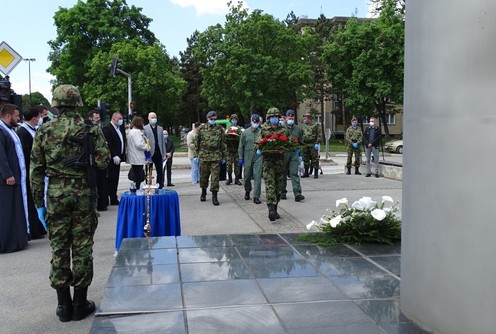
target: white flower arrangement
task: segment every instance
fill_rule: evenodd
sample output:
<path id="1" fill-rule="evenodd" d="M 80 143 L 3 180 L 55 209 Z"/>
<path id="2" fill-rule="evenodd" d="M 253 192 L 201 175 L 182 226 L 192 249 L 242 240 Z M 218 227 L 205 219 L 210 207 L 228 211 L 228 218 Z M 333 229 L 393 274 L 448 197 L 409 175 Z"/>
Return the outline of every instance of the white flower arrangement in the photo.
<path id="1" fill-rule="evenodd" d="M 380 205 L 370 197 L 363 197 L 349 205 L 347 198 L 341 198 L 336 201 L 336 211 L 327 209 L 330 213 L 322 216 L 318 222 L 314 220 L 306 226 L 308 230 L 315 228 L 327 233 L 334 241 L 333 243 L 341 242 L 348 243 L 358 243 L 367 242 L 386 243 L 390 244 L 400 239 L 401 233 L 401 220 L 399 214 L 399 204 L 394 202 L 391 196 L 383 196 Z"/>

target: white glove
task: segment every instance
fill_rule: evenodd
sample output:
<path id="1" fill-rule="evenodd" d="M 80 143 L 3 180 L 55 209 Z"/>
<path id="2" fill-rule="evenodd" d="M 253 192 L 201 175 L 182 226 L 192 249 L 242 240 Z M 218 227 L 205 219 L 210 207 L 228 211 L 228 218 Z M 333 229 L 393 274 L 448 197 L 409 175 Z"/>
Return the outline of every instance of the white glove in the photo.
<path id="1" fill-rule="evenodd" d="M 119 165 L 121 161 L 121 160 L 118 156 L 114 156 L 113 159 L 113 161 L 115 165 Z"/>

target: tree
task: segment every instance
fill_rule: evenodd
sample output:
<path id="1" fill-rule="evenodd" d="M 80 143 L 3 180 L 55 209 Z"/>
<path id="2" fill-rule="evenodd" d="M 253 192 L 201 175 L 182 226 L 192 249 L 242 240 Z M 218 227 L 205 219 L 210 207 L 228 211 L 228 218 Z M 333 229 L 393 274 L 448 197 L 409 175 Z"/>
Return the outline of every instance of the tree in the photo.
<path id="1" fill-rule="evenodd" d="M 209 27 L 206 31 L 200 34 L 197 45 L 194 49 L 195 55 L 206 65 L 201 71 L 203 78 L 202 95 L 206 97 L 210 105 L 225 108 L 237 108 L 245 117 L 254 112 L 265 112 L 269 106 L 277 106 L 281 108 L 292 106 L 298 101 L 303 99 L 303 95 L 311 80 L 311 67 L 307 60 L 308 50 L 312 49 L 312 40 L 310 35 L 302 34 L 290 29 L 270 15 L 264 14 L 259 10 L 254 10 L 250 15 L 239 3 L 237 7 L 231 5 L 230 12 L 226 17 L 226 22 L 224 26 L 218 25 Z"/>
<path id="2" fill-rule="evenodd" d="M 137 40 L 144 45 L 153 45 L 156 41 L 154 34 L 147 28 L 152 20 L 141 14 L 141 9 L 134 6 L 128 7 L 125 0 L 89 0 L 85 1 L 78 1 L 76 5 L 69 9 L 60 7 L 54 16 L 54 23 L 56 27 L 57 35 L 55 39 L 48 42 L 51 49 L 48 58 L 51 64 L 47 71 L 56 77 L 55 84 L 72 84 L 76 86 L 83 87 L 89 80 L 86 74 L 95 55 L 99 52 L 106 52 L 110 51 L 114 43 L 126 40 Z"/>
<path id="3" fill-rule="evenodd" d="M 50 102 L 39 92 L 32 92 L 31 97 L 31 99 L 29 94 L 24 94 L 22 97 L 22 102 L 23 110 L 25 111 L 30 108 L 30 107 L 39 105 L 50 106 Z"/>

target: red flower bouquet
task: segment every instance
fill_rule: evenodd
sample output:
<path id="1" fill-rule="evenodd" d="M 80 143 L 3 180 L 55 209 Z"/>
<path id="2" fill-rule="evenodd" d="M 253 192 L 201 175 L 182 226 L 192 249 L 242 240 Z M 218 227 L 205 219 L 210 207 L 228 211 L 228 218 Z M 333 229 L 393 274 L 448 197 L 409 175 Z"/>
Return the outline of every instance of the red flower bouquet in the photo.
<path id="1" fill-rule="evenodd" d="M 299 146 L 298 138 L 289 138 L 283 134 L 279 133 L 273 134 L 268 134 L 263 137 L 260 141 L 258 146 L 262 153 L 266 157 L 277 155 L 281 155 L 286 152 L 294 150 Z"/>

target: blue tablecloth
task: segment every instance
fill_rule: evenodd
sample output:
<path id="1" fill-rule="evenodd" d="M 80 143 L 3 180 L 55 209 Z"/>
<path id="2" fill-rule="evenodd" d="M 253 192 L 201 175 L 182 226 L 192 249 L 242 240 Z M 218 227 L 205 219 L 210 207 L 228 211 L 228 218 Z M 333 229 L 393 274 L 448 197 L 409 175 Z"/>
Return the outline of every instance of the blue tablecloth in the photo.
<path id="1" fill-rule="evenodd" d="M 181 234 L 179 201 L 177 192 L 172 190 L 159 189 L 157 194 L 151 196 L 150 207 L 150 224 L 152 228 L 150 236 L 178 236 Z M 144 214 L 146 206 L 146 196 L 142 195 L 138 195 L 128 192 L 124 192 L 121 198 L 118 210 L 116 232 L 116 250 L 119 250 L 123 238 L 135 238 L 144 237 L 143 228 L 145 224 Z"/>

